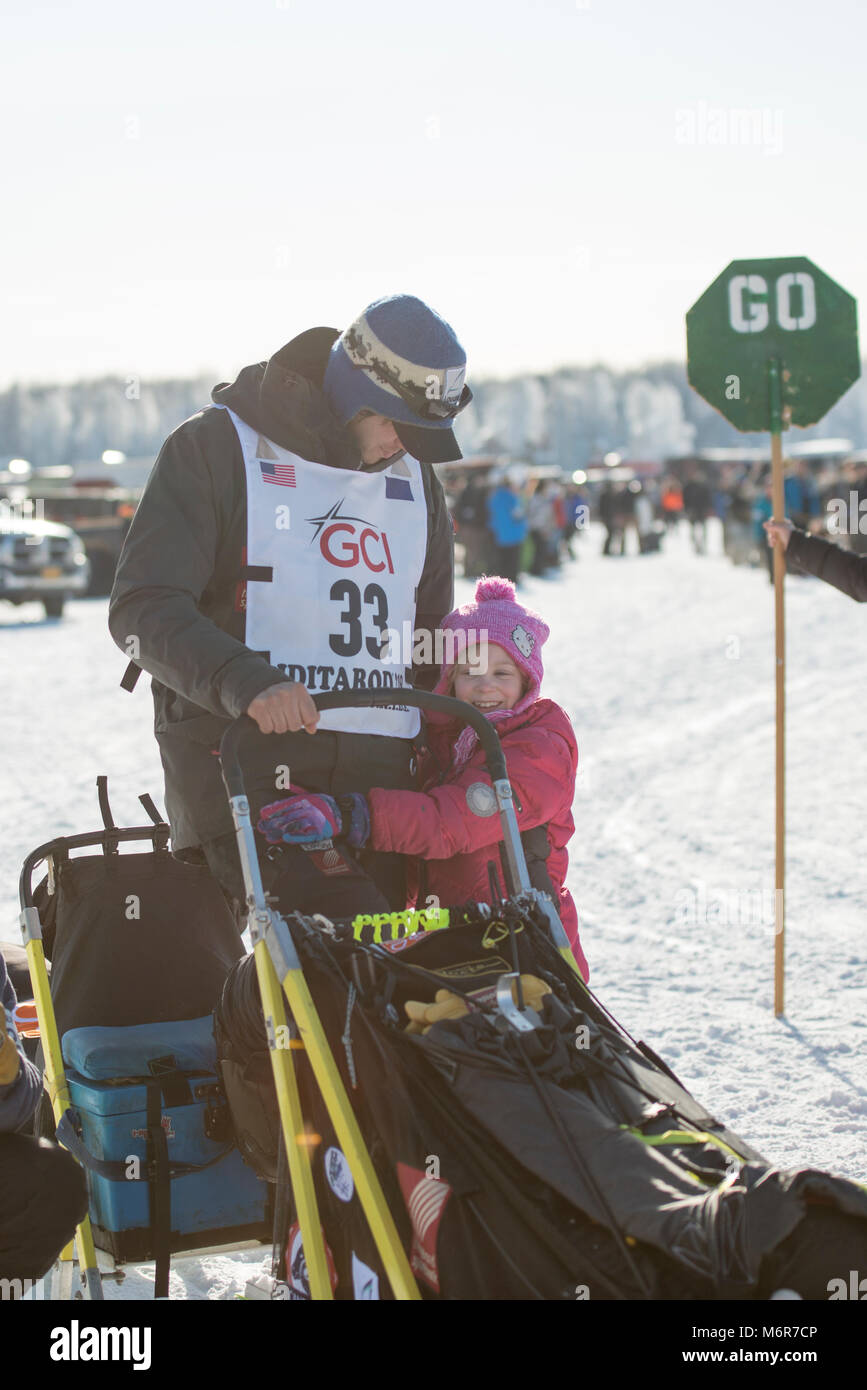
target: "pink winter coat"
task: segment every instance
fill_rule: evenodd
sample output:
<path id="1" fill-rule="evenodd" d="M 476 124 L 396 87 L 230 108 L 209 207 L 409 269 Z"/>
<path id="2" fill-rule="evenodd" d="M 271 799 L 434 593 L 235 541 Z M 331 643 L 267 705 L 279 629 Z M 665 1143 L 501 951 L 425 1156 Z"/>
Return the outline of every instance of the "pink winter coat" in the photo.
<path id="1" fill-rule="evenodd" d="M 491 901 L 487 865 L 492 859 L 499 870 L 500 819 L 496 809 L 477 814 L 471 805 L 486 807 L 491 799 L 473 788 L 492 786 L 478 742 L 466 763 L 455 769 L 453 759 L 456 725 L 430 725 L 428 732 L 430 754 L 420 768 L 421 791 L 373 789 L 367 793 L 371 819 L 370 849 L 410 855 L 426 862 L 428 890 L 446 906 L 470 901 Z M 576 908 L 564 885 L 568 864 L 567 845 L 574 831 L 572 811 L 578 755 L 573 728 L 567 714 L 553 701 L 542 698 L 510 719 L 497 720 L 497 730 L 503 744 L 509 778 L 515 795 L 518 826 L 523 831 L 545 824 L 551 850 L 546 867 L 559 896 L 558 911 L 585 981 L 590 972 L 578 938 Z"/>

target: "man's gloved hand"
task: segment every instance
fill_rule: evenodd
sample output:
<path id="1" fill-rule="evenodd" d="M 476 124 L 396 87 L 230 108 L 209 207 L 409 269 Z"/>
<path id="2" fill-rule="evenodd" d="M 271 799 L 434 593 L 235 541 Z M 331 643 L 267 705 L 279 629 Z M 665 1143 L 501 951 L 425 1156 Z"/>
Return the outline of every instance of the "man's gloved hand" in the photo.
<path id="1" fill-rule="evenodd" d="M 362 848 L 369 838 L 370 826 L 368 807 L 364 796 L 355 792 L 336 799 L 330 795 L 308 792 L 295 795 L 262 808 L 257 828 L 272 843 L 306 844 L 328 839 L 343 838 L 352 848 Z"/>

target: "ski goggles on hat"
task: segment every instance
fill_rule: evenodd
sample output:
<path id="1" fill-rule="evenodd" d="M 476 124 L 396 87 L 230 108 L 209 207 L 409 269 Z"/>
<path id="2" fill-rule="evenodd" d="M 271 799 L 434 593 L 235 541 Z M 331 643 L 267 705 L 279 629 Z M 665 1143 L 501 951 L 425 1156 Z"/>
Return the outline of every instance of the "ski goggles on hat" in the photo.
<path id="1" fill-rule="evenodd" d="M 357 321 L 341 335 L 342 346 L 353 366 L 364 371 L 400 398 L 419 419 L 440 422 L 452 419 L 472 401 L 473 393 L 464 381 L 465 367 L 427 370 L 403 359 L 397 359 L 382 346 L 362 321 Z M 408 374 L 415 371 L 416 378 Z"/>

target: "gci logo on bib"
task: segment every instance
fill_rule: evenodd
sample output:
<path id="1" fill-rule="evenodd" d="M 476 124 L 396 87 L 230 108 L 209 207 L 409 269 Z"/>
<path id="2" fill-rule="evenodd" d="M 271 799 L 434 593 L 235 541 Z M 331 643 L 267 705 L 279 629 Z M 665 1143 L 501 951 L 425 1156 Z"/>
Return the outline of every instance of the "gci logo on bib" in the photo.
<path id="1" fill-rule="evenodd" d="M 342 568 L 354 568 L 360 564 L 376 574 L 386 570 L 391 574 L 395 574 L 387 534 L 360 517 L 346 516 L 340 512 L 345 500 L 341 499 L 322 516 L 307 519 L 314 527 L 313 543 L 318 540 L 321 555 L 330 564 Z"/>

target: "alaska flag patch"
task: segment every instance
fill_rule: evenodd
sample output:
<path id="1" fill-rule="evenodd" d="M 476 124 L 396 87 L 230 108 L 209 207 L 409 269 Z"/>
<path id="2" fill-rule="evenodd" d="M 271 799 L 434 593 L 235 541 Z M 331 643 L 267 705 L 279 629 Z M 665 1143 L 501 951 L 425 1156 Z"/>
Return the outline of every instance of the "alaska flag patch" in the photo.
<path id="1" fill-rule="evenodd" d="M 401 500 L 414 500 L 413 493 L 409 479 L 389 475 L 386 478 L 386 499 Z"/>

